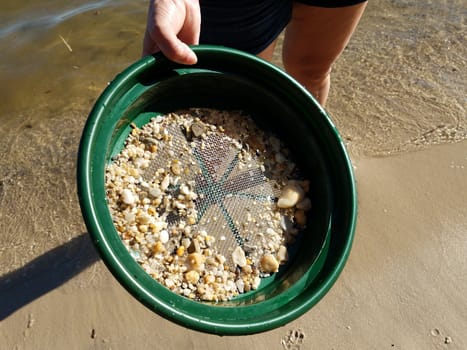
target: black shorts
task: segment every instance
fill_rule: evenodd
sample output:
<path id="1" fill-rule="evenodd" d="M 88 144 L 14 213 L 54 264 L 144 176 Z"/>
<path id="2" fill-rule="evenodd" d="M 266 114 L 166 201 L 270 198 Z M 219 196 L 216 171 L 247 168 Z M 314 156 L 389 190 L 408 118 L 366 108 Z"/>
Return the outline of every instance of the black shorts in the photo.
<path id="1" fill-rule="evenodd" d="M 227 46 L 254 54 L 258 54 L 270 45 L 284 29 L 291 19 L 293 0 L 200 0 L 201 12 L 201 26 L 200 43 Z M 309 5 L 321 7 L 343 7 L 363 2 L 366 0 L 295 0 L 298 2 Z"/>
<path id="2" fill-rule="evenodd" d="M 358 4 L 367 1 L 365 0 L 293 0 L 293 1 L 313 6 L 319 7 L 330 8 L 334 8 L 350 6 Z"/>

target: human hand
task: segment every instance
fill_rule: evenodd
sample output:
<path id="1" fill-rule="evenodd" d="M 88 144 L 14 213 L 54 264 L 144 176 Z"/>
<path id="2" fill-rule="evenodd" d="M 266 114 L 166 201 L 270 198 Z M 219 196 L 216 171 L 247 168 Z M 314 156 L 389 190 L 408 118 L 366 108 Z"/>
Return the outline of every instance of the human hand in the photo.
<path id="1" fill-rule="evenodd" d="M 195 53 L 187 46 L 199 43 L 201 17 L 199 4 L 199 0 L 150 0 L 147 21 L 147 25 L 143 43 L 143 56 L 145 56 L 160 51 L 169 59 L 178 63 L 185 64 L 194 64 L 198 61 Z"/>

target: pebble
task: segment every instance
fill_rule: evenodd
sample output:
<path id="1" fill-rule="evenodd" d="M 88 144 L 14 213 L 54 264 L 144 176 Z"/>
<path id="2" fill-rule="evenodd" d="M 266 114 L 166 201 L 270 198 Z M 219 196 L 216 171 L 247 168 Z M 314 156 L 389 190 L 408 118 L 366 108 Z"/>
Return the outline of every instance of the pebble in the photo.
<path id="1" fill-rule="evenodd" d="M 306 219 L 306 214 L 304 210 L 296 210 L 294 214 L 295 220 L 298 225 L 302 227 L 306 225 L 307 217 Z"/>
<path id="2" fill-rule="evenodd" d="M 311 208 L 311 200 L 308 198 L 304 198 L 304 199 L 297 203 L 296 208 L 299 209 L 306 211 L 310 210 Z"/>
<path id="3" fill-rule="evenodd" d="M 243 267 L 247 265 L 247 261 L 244 250 L 239 246 L 237 246 L 234 250 L 232 254 L 232 259 L 234 264 L 240 266 L 238 267 Z"/>
<path id="4" fill-rule="evenodd" d="M 121 198 L 122 202 L 128 205 L 134 205 L 136 202 L 136 197 L 132 192 L 132 191 L 128 189 L 124 189 L 123 191 L 122 189 Z"/>
<path id="5" fill-rule="evenodd" d="M 187 260 L 190 268 L 194 270 L 200 270 L 203 268 L 204 264 L 204 260 L 203 255 L 197 252 L 195 252 L 188 255 Z"/>
<path id="6" fill-rule="evenodd" d="M 281 245 L 277 253 L 277 258 L 280 263 L 283 263 L 287 261 L 288 259 L 288 252 L 286 246 L 282 245 Z"/>
<path id="7" fill-rule="evenodd" d="M 278 200 L 277 205 L 280 208 L 292 208 L 303 198 L 304 194 L 303 189 L 299 185 L 294 182 L 289 182 L 284 187 Z"/>
<path id="8" fill-rule="evenodd" d="M 167 230 L 163 230 L 159 232 L 159 240 L 164 244 L 168 242 L 169 240 L 169 234 Z"/>
<path id="9" fill-rule="evenodd" d="M 279 263 L 275 257 L 271 254 L 266 254 L 261 258 L 260 262 L 260 266 L 262 271 L 266 273 L 272 273 L 277 272 L 279 267 Z"/>
<path id="10" fill-rule="evenodd" d="M 242 279 L 238 279 L 235 283 L 236 283 L 237 291 L 238 289 L 239 293 L 244 293 L 245 288 L 245 284 L 243 280 Z"/>
<path id="11" fill-rule="evenodd" d="M 258 288 L 261 282 L 261 278 L 259 276 L 255 276 L 252 284 L 252 289 L 254 290 Z"/>
<path id="12" fill-rule="evenodd" d="M 33 314 L 29 314 L 28 317 L 27 329 L 28 328 L 32 328 L 35 322 L 35 320 Z"/>
<path id="13" fill-rule="evenodd" d="M 200 252 L 201 250 L 199 242 L 197 238 L 196 238 L 192 240 L 191 241 L 187 249 L 188 253 Z"/>
<path id="14" fill-rule="evenodd" d="M 187 281 L 188 282 L 194 285 L 194 284 L 198 283 L 198 282 L 200 278 L 200 274 L 195 270 L 191 270 L 185 273 L 185 278 Z"/>
<path id="15" fill-rule="evenodd" d="M 205 127 L 200 123 L 198 122 L 194 122 L 191 126 L 191 131 L 195 137 L 199 137 L 203 135 L 205 131 Z"/>

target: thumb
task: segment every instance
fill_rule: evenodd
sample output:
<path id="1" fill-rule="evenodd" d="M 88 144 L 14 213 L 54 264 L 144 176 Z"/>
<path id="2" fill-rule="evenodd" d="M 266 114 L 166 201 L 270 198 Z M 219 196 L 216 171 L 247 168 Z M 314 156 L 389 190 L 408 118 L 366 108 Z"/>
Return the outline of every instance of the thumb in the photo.
<path id="1" fill-rule="evenodd" d="M 197 63 L 197 58 L 195 54 L 186 43 L 181 40 L 174 34 L 170 32 L 161 32 L 161 35 L 157 39 L 158 46 L 160 50 L 166 57 L 175 62 L 182 64 L 187 64 L 189 65 Z"/>
<path id="2" fill-rule="evenodd" d="M 190 49 L 188 45 L 175 37 L 170 42 L 166 43 L 163 42 L 159 44 L 160 49 L 166 57 L 173 61 L 181 64 L 185 64 L 189 65 L 197 63 L 197 58 L 194 52 Z"/>
<path id="3" fill-rule="evenodd" d="M 185 64 L 189 65 L 197 63 L 197 58 L 195 53 L 190 49 L 188 45 L 183 42 L 176 37 L 175 39 L 164 41 L 160 40 L 159 45 L 152 39 L 150 34 L 146 31 L 143 42 L 142 57 L 153 54 L 160 51 L 168 58 L 173 61 L 181 64 Z"/>

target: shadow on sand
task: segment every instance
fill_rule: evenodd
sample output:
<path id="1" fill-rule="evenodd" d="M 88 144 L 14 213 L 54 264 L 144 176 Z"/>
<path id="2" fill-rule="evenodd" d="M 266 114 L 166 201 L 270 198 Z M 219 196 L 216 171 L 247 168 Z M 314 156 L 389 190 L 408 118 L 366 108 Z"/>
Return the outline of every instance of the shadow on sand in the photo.
<path id="1" fill-rule="evenodd" d="M 0 322 L 13 313 L 29 303 L 63 284 L 100 259 L 90 239 L 88 234 L 83 234 L 56 248 L 55 248 L 33 260 L 23 267 L 0 277 Z"/>

